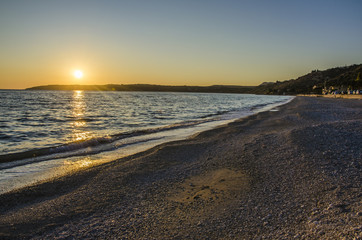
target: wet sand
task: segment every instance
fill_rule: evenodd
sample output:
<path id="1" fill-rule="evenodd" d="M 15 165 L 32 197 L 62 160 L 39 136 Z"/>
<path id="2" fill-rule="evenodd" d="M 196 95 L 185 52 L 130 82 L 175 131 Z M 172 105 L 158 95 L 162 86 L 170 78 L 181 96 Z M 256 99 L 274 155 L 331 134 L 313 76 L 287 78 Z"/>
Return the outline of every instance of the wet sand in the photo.
<path id="1" fill-rule="evenodd" d="M 264 112 L 197 135 L 189 139 L 160 145 L 145 152 L 71 174 L 67 176 L 0 196 L 0 239 L 264 239 L 362 239 L 362 196 L 361 192 L 362 134 L 362 100 L 296 97 L 293 101 L 273 111 Z"/>

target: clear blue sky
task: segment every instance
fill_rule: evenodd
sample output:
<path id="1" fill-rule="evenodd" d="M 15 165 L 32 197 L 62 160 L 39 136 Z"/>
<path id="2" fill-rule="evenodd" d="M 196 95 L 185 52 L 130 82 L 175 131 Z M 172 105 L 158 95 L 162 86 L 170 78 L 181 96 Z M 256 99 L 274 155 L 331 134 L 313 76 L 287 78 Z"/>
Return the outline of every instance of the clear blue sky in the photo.
<path id="1" fill-rule="evenodd" d="M 324 1 L 319 0 L 287 1 L 234 1 L 192 0 L 173 1 L 131 0 L 127 1 L 117 0 L 52 1 L 46 0 L 9 0 L 0 2 L 0 88 L 24 88 L 36 85 L 57 84 L 108 84 L 149 83 L 175 85 L 209 85 L 220 84 L 243 85 L 257 85 L 265 81 L 280 81 L 298 77 L 313 70 L 362 63 L 362 0 Z M 85 76 L 81 79 L 75 79 L 71 73 L 76 69 L 81 69 Z"/>

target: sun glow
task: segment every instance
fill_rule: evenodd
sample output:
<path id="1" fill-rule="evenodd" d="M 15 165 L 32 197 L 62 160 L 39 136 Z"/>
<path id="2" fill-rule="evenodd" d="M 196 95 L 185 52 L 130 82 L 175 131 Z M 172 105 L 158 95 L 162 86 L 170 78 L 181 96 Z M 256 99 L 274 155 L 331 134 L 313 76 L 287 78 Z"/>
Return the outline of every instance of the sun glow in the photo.
<path id="1" fill-rule="evenodd" d="M 76 70 L 73 72 L 73 76 L 78 79 L 81 79 L 83 76 L 83 72 L 80 70 Z"/>

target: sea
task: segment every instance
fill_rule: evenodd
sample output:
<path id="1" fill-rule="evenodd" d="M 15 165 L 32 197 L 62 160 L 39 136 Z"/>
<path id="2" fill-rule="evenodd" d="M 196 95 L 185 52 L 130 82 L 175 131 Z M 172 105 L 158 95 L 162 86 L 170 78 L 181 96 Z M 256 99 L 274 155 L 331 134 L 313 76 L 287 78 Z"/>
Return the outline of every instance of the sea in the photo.
<path id="1" fill-rule="evenodd" d="M 73 171 L 116 160 L 149 149 L 162 143 L 185 139 L 199 133 L 253 114 L 263 111 L 275 111 L 277 107 L 290 101 L 294 97 L 288 96 L 274 96 L 243 94 L 197 93 L 151 92 L 61 91 L 0 90 L 0 194 L 41 181 L 60 176 Z"/>

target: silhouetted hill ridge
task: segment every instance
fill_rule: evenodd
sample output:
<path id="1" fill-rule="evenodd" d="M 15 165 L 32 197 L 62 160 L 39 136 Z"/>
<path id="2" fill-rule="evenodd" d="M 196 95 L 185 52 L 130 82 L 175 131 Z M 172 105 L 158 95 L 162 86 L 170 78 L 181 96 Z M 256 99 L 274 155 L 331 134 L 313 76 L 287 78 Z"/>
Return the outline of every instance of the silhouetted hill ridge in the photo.
<path id="1" fill-rule="evenodd" d="M 304 94 L 321 94 L 323 89 L 339 89 L 345 91 L 348 89 L 358 90 L 356 89 L 362 90 L 362 80 L 359 80 L 362 69 L 362 64 L 355 65 L 333 68 L 321 71 L 319 70 L 315 70 L 305 75 L 298 78 L 284 81 L 270 82 L 265 82 L 257 86 L 216 85 L 208 86 L 175 86 L 163 85 L 141 84 L 120 84 L 92 85 L 54 85 L 38 86 L 25 89 L 28 90 L 78 90 L 101 91 L 135 91 L 170 92 L 193 92 L 216 93 L 242 93 L 265 94 L 274 94 L 278 95 L 285 94 L 289 95 Z"/>
<path id="2" fill-rule="evenodd" d="M 109 84 L 105 85 L 54 85 L 38 86 L 25 89 L 28 90 L 78 90 L 101 91 L 141 91 L 164 92 L 200 92 L 223 93 L 249 93 L 255 87 L 245 86 L 228 86 L 224 85 L 202 86 L 172 86 L 162 85 L 140 84 L 119 85 L 117 84 Z"/>

